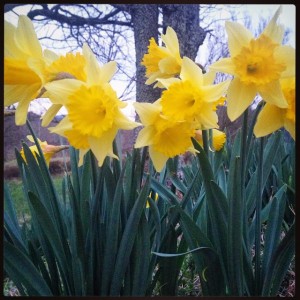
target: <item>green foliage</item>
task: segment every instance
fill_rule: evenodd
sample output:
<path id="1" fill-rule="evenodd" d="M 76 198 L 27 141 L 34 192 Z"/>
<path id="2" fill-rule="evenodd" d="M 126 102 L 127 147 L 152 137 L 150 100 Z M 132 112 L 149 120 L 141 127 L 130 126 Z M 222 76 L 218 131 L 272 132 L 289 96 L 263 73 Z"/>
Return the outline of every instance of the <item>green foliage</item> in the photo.
<path id="1" fill-rule="evenodd" d="M 21 222 L 15 207 L 17 198 L 22 198 L 11 193 L 11 184 L 4 184 L 5 209 L 4 214 L 4 269 L 6 274 L 14 283 L 21 295 L 40 296 L 148 296 L 155 295 L 172 296 L 195 292 L 191 284 L 187 283 L 187 272 L 191 271 L 190 280 L 198 278 L 197 288 L 201 296 L 275 296 L 293 258 L 295 250 L 294 208 L 295 202 L 295 148 L 293 142 L 286 143 L 282 132 L 273 133 L 263 144 L 263 156 L 259 151 L 261 141 L 253 139 L 251 127 L 247 133 L 245 125 L 231 146 L 228 142 L 221 152 L 206 151 L 194 140 L 194 145 L 198 152 L 187 164 L 180 163 L 178 158 L 170 159 L 162 172 L 156 173 L 147 158 L 147 149 L 131 151 L 122 161 L 106 158 L 102 167 L 98 167 L 96 159 L 91 152 L 86 155 L 82 166 L 78 167 L 78 152 L 70 147 L 71 172 L 67 172 L 58 182 L 51 177 L 40 148 L 37 161 L 33 156 L 28 146 L 23 144 L 27 164 L 16 150 L 16 156 L 22 179 L 23 200 L 28 207 L 29 218 L 25 222 Z M 28 124 L 36 143 L 36 137 Z M 119 151 L 114 144 L 114 152 Z"/>

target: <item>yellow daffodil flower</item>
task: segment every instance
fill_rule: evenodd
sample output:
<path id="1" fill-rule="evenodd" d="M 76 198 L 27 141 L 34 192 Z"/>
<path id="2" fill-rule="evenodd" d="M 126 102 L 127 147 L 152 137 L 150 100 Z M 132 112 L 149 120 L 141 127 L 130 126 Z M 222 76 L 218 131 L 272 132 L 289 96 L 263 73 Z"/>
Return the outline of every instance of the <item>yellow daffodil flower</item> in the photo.
<path id="1" fill-rule="evenodd" d="M 86 60 L 82 53 L 67 53 L 66 55 L 53 57 L 52 61 L 47 67 L 45 71 L 45 77 L 47 78 L 46 82 L 50 82 L 56 80 L 60 80 L 69 78 L 77 79 L 82 81 L 86 81 L 87 76 L 85 70 Z M 64 105 L 60 104 L 53 104 L 47 111 L 42 118 L 42 126 L 47 126 L 55 116 L 60 109 Z M 52 101 L 51 93 L 45 91 L 44 96 L 49 97 Z"/>
<path id="2" fill-rule="evenodd" d="M 166 34 L 162 34 L 161 38 L 165 45 L 165 47 L 161 46 L 158 46 L 153 38 L 150 39 L 150 43 L 148 47 L 148 53 L 144 55 L 143 60 L 141 64 L 146 67 L 146 76 L 148 79 L 145 84 L 151 84 L 155 82 L 159 78 L 170 78 L 179 75 L 181 67 L 182 61 L 180 54 L 178 39 L 175 31 L 171 27 L 167 27 Z M 156 83 L 154 87 L 163 87 L 160 83 Z"/>
<path id="3" fill-rule="evenodd" d="M 162 111 L 164 115 L 169 117 L 173 120 L 178 121 L 184 121 L 192 123 L 195 123 L 195 128 L 209 129 L 218 127 L 217 123 L 218 119 L 216 112 L 216 105 L 219 104 L 220 99 L 227 89 L 229 84 L 229 80 L 216 84 L 212 84 L 215 74 L 208 73 L 203 76 L 201 68 L 189 58 L 185 57 L 183 59 L 180 78 L 162 79 L 158 79 L 168 90 L 163 91 L 161 99 Z"/>
<path id="4" fill-rule="evenodd" d="M 49 166 L 50 161 L 53 155 L 65 149 L 67 149 L 70 147 L 67 145 L 56 146 L 54 145 L 50 145 L 45 141 L 43 142 L 38 139 L 38 141 L 46 161 L 47 165 Z M 37 159 L 38 150 L 36 145 L 32 145 L 34 146 L 30 146 L 29 148 L 36 159 Z M 22 156 L 26 163 L 25 153 L 24 155 L 24 150 L 23 147 L 20 151 L 21 156 Z M 28 135 L 27 138 L 30 141 L 34 143 L 33 137 L 30 135 Z"/>
<path id="5" fill-rule="evenodd" d="M 227 96 L 227 109 L 228 115 L 231 121 L 236 120 L 247 108 L 252 102 L 258 92 L 267 103 L 283 108 L 287 108 L 288 104 L 282 92 L 279 81 L 282 78 L 293 76 L 295 75 L 295 49 L 289 46 L 285 46 L 281 45 L 284 32 L 284 28 L 276 23 L 282 8 L 280 7 L 259 37 L 255 39 L 250 31 L 238 23 L 227 21 L 225 25 L 228 36 L 228 44 L 231 57 L 222 59 L 211 65 L 210 69 L 216 71 L 232 74 L 234 77 L 228 89 Z"/>
<path id="6" fill-rule="evenodd" d="M 72 146 L 80 150 L 79 166 L 83 163 L 83 157 L 90 148 L 98 160 L 99 165 L 101 167 L 106 156 L 117 158 L 113 151 L 113 141 L 119 129 L 130 130 L 140 125 L 140 124 L 129 120 L 120 110 L 127 105 L 118 99 L 116 93 L 111 86 L 109 82 L 116 70 L 116 62 L 110 62 L 101 67 L 99 65 L 96 58 L 87 45 L 83 46 L 83 54 L 86 60 L 86 81 L 74 79 L 64 79 L 50 82 L 45 85 L 47 92 L 51 97 L 51 101 L 55 104 L 64 105 L 68 111 L 68 116 L 63 119 L 56 127 L 50 129 L 51 132 L 57 133 L 67 138 Z"/>
<path id="7" fill-rule="evenodd" d="M 296 116 L 295 109 L 295 76 L 290 78 L 280 80 L 282 90 L 285 98 L 288 104 L 288 108 L 281 108 L 270 103 L 266 103 L 259 115 L 256 122 L 254 129 L 254 133 L 256 137 L 260 137 L 265 136 L 283 127 L 289 132 L 295 141 L 295 120 Z"/>
<path id="8" fill-rule="evenodd" d="M 140 147 L 149 146 L 149 153 L 155 168 L 159 173 L 162 170 L 165 164 L 168 159 L 184 153 L 187 151 L 193 151 L 193 147 L 191 137 L 194 136 L 194 129 L 186 122 L 178 122 L 167 118 L 162 114 L 160 100 L 159 100 L 154 103 L 134 103 L 135 108 L 140 117 L 141 121 L 145 127 L 139 132 L 135 145 L 135 149 Z"/>
<path id="9" fill-rule="evenodd" d="M 42 87 L 42 79 L 39 73 L 37 73 L 35 69 L 38 64 L 42 69 L 44 64 L 42 49 L 30 20 L 27 16 L 20 16 L 17 27 L 14 26 L 5 20 L 4 27 L 4 81 L 4 103 L 6 107 L 19 101 L 16 111 L 15 121 L 17 125 L 21 125 L 25 124 L 26 120 L 29 103 L 39 95 Z"/>
<path id="10" fill-rule="evenodd" d="M 226 135 L 225 133 L 221 131 L 216 129 L 212 129 L 212 133 L 213 137 L 212 141 L 212 145 L 215 151 L 220 151 L 223 147 L 226 141 Z M 195 138 L 202 147 L 203 147 L 202 131 L 200 130 L 196 130 L 195 133 Z"/>

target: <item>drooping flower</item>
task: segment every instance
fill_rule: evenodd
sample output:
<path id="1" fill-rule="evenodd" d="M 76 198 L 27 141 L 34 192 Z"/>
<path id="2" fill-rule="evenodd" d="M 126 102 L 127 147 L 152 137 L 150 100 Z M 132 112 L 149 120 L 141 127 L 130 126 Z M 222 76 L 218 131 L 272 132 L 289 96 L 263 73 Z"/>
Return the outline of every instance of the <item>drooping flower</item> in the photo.
<path id="1" fill-rule="evenodd" d="M 161 37 L 166 47 L 158 46 L 153 37 L 150 39 L 150 43 L 148 47 L 148 53 L 144 55 L 143 60 L 141 64 L 146 67 L 146 75 L 147 79 L 146 84 L 151 84 L 155 82 L 159 78 L 170 78 L 179 75 L 181 67 L 182 61 L 180 54 L 178 39 L 175 31 L 171 27 L 167 27 L 166 34 L 162 34 Z M 154 87 L 163 87 L 160 83 L 156 83 Z"/>
<path id="2" fill-rule="evenodd" d="M 67 149 L 70 147 L 67 145 L 62 145 L 58 146 L 54 145 L 49 145 L 46 141 L 42 142 L 42 141 L 38 139 L 38 141 L 42 151 L 47 164 L 49 166 L 50 161 L 53 155 L 65 149 Z M 37 159 L 38 152 L 39 153 L 36 145 L 32 145 L 34 146 L 30 146 L 29 148 L 36 159 Z M 24 150 L 23 147 L 20 151 L 21 156 L 22 156 L 26 163 L 25 153 L 24 155 Z M 28 135 L 27 138 L 30 141 L 34 143 L 33 137 L 30 135 Z"/>
<path id="3" fill-rule="evenodd" d="M 165 164 L 168 159 L 184 153 L 187 151 L 192 151 L 194 150 L 191 139 L 194 135 L 194 130 L 188 122 L 179 122 L 168 118 L 162 114 L 160 100 L 159 100 L 154 103 L 134 103 L 135 108 L 140 117 L 142 123 L 145 127 L 140 131 L 135 144 L 135 148 L 141 148 L 139 147 L 149 146 L 149 153 L 155 168 L 159 173 L 162 170 Z"/>
<path id="4" fill-rule="evenodd" d="M 295 75 L 295 49 L 289 46 L 285 46 L 281 45 L 283 38 L 284 30 L 282 26 L 276 24 L 278 18 L 281 11 L 281 6 L 259 37 L 255 39 L 250 31 L 238 23 L 227 21 L 225 25 L 228 36 L 228 44 L 231 57 L 222 59 L 209 66 L 211 70 L 232 74 L 234 77 L 228 89 L 227 96 L 227 110 L 230 120 L 233 121 L 239 117 L 247 108 L 250 104 L 258 92 L 266 102 L 277 106 L 281 108 L 287 108 L 288 105 L 281 90 L 279 80 L 283 78 Z"/>
<path id="5" fill-rule="evenodd" d="M 68 111 L 68 115 L 55 127 L 50 129 L 51 132 L 57 133 L 67 138 L 72 146 L 80 150 L 79 166 L 83 163 L 83 157 L 90 148 L 98 160 L 99 165 L 101 167 L 106 156 L 117 158 L 113 151 L 113 141 L 119 129 L 131 130 L 141 124 L 133 122 L 124 115 L 121 110 L 126 104 L 117 98 L 116 92 L 114 91 L 109 82 L 116 70 L 116 62 L 110 62 L 100 68 L 96 58 L 87 45 L 84 45 L 83 52 L 86 59 L 86 82 L 75 79 L 64 79 L 50 82 L 45 85 L 48 94 L 54 104 L 64 105 Z"/>
<path id="6" fill-rule="evenodd" d="M 296 117 L 295 106 L 295 77 L 290 78 L 282 79 L 280 82 L 283 93 L 286 100 L 288 104 L 288 108 L 281 108 L 275 105 L 269 104 L 271 103 L 266 103 L 262 110 L 259 114 L 254 128 L 254 133 L 256 137 L 260 137 L 265 136 L 283 127 L 289 132 L 295 141 L 295 121 Z"/>
<path id="7" fill-rule="evenodd" d="M 226 141 L 226 135 L 225 133 L 221 131 L 216 129 L 212 129 L 212 145 L 215 151 L 220 151 L 223 147 Z M 195 133 L 195 138 L 202 147 L 203 147 L 202 131 L 200 130 L 196 130 Z"/>
<path id="8" fill-rule="evenodd" d="M 220 99 L 225 93 L 230 81 L 225 81 L 218 84 L 212 84 L 215 73 L 212 77 L 210 73 L 203 75 L 199 66 L 187 57 L 184 57 L 183 60 L 180 78 L 160 79 L 158 80 L 168 89 L 162 92 L 161 102 L 163 114 L 177 121 L 183 121 L 193 123 L 195 128 L 209 129 L 218 127 L 217 122 L 216 105 L 219 104 Z"/>
<path id="9" fill-rule="evenodd" d="M 4 37 L 4 105 L 8 106 L 18 102 L 15 119 L 17 125 L 24 125 L 26 120 L 29 103 L 38 96 L 42 87 L 42 77 L 34 70 L 36 65 L 39 65 L 43 69 L 44 63 L 42 49 L 30 20 L 27 16 L 20 16 L 17 27 L 16 27 L 5 20 L 4 29 L 5 30 Z"/>

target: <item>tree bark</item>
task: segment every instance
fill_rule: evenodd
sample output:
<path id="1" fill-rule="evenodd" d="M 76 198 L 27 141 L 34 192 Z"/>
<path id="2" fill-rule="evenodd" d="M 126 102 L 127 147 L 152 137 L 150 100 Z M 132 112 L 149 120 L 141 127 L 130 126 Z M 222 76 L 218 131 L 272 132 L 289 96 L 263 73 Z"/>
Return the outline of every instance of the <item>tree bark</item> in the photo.
<path id="1" fill-rule="evenodd" d="M 171 26 L 177 34 L 179 42 L 180 48 L 180 52 L 181 56 L 186 56 L 193 60 L 196 58 L 199 47 L 203 44 L 206 34 L 206 32 L 199 26 L 199 22 L 200 4 L 168 4 L 162 5 L 163 17 L 163 23 L 164 33 L 165 33 L 167 26 Z"/>
<path id="2" fill-rule="evenodd" d="M 134 33 L 136 57 L 136 101 L 141 102 L 148 102 L 152 103 L 160 97 L 161 90 L 157 88 L 153 89 L 153 85 L 146 85 L 145 82 L 147 79 L 145 76 L 145 67 L 141 65 L 144 54 L 148 52 L 148 47 L 150 38 L 154 37 L 157 42 L 158 36 L 158 5 L 154 4 L 134 4 L 130 5 L 130 9 L 129 11 L 131 15 L 133 25 Z"/>

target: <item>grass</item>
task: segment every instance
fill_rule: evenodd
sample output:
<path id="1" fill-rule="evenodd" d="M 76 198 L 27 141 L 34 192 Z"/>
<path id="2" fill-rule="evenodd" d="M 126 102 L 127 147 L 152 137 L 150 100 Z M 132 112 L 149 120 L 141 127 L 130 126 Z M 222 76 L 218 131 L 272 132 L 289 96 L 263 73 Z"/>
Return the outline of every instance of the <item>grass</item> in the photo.
<path id="1" fill-rule="evenodd" d="M 5 180 L 8 185 L 13 201 L 14 207 L 16 211 L 18 218 L 20 221 L 24 221 L 24 219 L 27 219 L 30 214 L 30 212 L 27 200 L 23 190 L 23 187 L 22 180 L 18 179 L 13 179 L 9 180 Z M 62 176 L 57 175 L 59 176 L 52 176 L 55 188 L 59 195 L 61 195 L 62 185 Z"/>

